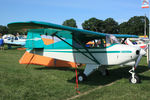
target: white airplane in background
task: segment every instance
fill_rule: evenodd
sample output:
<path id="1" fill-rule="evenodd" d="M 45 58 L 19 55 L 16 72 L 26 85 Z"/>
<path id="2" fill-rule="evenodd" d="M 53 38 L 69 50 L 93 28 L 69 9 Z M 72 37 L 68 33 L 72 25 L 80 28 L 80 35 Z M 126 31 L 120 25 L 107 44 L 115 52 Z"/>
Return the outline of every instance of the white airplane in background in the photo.
<path id="1" fill-rule="evenodd" d="M 103 75 L 107 75 L 108 73 L 107 66 L 118 65 L 128 65 L 132 66 L 132 68 L 129 72 L 131 73 L 130 82 L 133 83 L 139 83 L 139 78 L 135 73 L 135 69 L 136 69 L 141 58 L 146 52 L 142 49 L 138 47 L 122 44 L 118 42 L 117 38 L 137 38 L 139 37 L 135 35 L 131 35 L 111 34 L 101 33 L 85 30 L 70 27 L 66 26 L 58 25 L 50 23 L 34 21 L 29 21 L 31 22 L 17 22 L 8 24 L 8 27 L 13 29 L 20 30 L 27 30 L 28 34 L 27 35 L 26 47 L 27 52 L 40 55 L 43 56 L 61 60 L 73 62 L 81 64 L 86 64 L 86 66 L 84 72 L 79 74 L 78 77 L 78 81 L 82 82 L 86 80 L 86 78 L 96 70 L 100 70 L 103 74 Z M 62 41 L 59 41 L 49 45 L 45 45 L 41 37 L 42 35 L 53 36 L 51 37 L 56 37 Z M 94 41 L 94 45 L 92 46 L 86 47 L 86 43 L 90 42 L 88 41 Z"/>
<path id="2" fill-rule="evenodd" d="M 22 36 L 16 36 L 9 34 L 8 35 L 4 35 L 2 38 L 4 39 L 4 43 L 6 44 L 18 46 L 25 46 L 26 38 Z"/>
<path id="3" fill-rule="evenodd" d="M 137 38 L 130 40 L 128 37 L 125 41 L 125 44 L 135 46 L 137 46 L 143 49 L 146 48 L 149 43 L 149 39 L 137 39 L 139 38 L 135 39 Z M 131 41 L 134 40 L 134 42 Z"/>

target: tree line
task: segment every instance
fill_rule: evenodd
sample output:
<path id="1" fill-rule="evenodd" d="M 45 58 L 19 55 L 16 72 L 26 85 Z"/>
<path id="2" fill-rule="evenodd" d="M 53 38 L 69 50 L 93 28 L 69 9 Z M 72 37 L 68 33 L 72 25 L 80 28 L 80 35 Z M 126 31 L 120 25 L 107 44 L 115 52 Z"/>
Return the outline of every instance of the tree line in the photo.
<path id="1" fill-rule="evenodd" d="M 146 34 L 148 34 L 149 28 L 149 21 L 147 17 L 143 16 L 136 16 L 132 17 L 127 21 L 120 24 L 112 18 L 108 18 L 105 20 L 101 20 L 94 17 L 84 21 L 82 24 L 82 28 L 86 30 L 94 31 L 103 33 L 116 34 L 129 34 L 140 35 L 144 35 L 144 30 L 145 22 L 146 20 Z M 64 21 L 62 25 L 69 26 L 77 28 L 76 22 L 73 18 L 65 21 Z"/>
<path id="2" fill-rule="evenodd" d="M 91 19 L 86 20 L 82 23 L 82 27 L 83 29 L 97 32 L 113 34 L 131 34 L 140 35 L 144 35 L 144 30 L 145 20 L 146 22 L 146 34 L 148 34 L 149 26 L 149 21 L 147 17 L 143 16 L 135 16 L 133 17 L 132 17 L 127 21 L 120 24 L 112 18 L 108 18 L 105 20 L 101 20 L 94 17 L 90 18 Z M 0 33 L 5 34 L 13 34 L 18 32 L 15 31 L 10 29 L 6 26 L 4 26 L 0 25 Z M 77 26 L 76 22 L 72 17 L 71 19 L 65 20 L 62 25 L 73 27 L 77 28 Z"/>

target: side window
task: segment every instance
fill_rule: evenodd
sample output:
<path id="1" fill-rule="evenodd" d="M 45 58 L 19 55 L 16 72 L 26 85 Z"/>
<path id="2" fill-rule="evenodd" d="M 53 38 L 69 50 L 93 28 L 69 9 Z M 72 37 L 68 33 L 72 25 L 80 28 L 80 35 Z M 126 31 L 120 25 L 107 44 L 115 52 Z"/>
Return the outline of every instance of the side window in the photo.
<path id="1" fill-rule="evenodd" d="M 90 41 L 87 43 L 86 42 L 86 47 L 91 48 L 104 48 L 106 43 L 105 40 L 106 39 L 97 39 Z"/>

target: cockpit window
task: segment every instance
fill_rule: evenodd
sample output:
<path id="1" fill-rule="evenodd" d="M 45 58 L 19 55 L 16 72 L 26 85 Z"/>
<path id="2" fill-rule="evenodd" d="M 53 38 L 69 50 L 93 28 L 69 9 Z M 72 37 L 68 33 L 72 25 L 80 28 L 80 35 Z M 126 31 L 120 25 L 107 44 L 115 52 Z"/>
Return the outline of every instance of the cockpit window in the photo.
<path id="1" fill-rule="evenodd" d="M 87 44 L 86 42 L 86 47 L 95 48 L 104 48 L 105 46 L 105 39 L 95 39 L 91 41 L 90 40 Z"/>
<path id="2" fill-rule="evenodd" d="M 86 43 L 86 47 L 91 48 L 105 48 L 113 44 L 120 44 L 117 38 L 113 35 L 106 35 L 106 37 L 104 38 L 95 39 Z"/>
<path id="3" fill-rule="evenodd" d="M 113 44 L 118 44 L 119 42 L 117 38 L 113 35 L 107 35 L 106 38 L 106 46 L 109 46 Z"/>

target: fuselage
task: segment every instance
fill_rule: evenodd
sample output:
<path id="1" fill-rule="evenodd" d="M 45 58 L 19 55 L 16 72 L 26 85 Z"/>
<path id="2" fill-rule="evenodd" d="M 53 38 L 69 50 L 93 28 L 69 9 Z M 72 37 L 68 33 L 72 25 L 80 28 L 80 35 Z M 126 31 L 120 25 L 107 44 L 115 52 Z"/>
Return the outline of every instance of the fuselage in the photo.
<path id="1" fill-rule="evenodd" d="M 78 49 L 80 50 L 72 49 L 37 49 L 33 52 L 35 53 L 39 55 L 40 55 L 56 59 L 60 59 L 61 60 L 74 62 L 78 63 L 87 64 L 95 64 L 97 63 L 93 60 L 90 60 L 95 58 L 101 65 L 118 65 L 128 63 L 136 60 L 138 56 L 137 51 L 140 51 L 140 48 L 139 48 L 132 46 L 121 44 L 116 44 L 109 46 L 105 48 L 88 48 L 88 52 L 86 49 Z M 91 56 L 92 54 L 93 56 L 93 57 Z"/>

